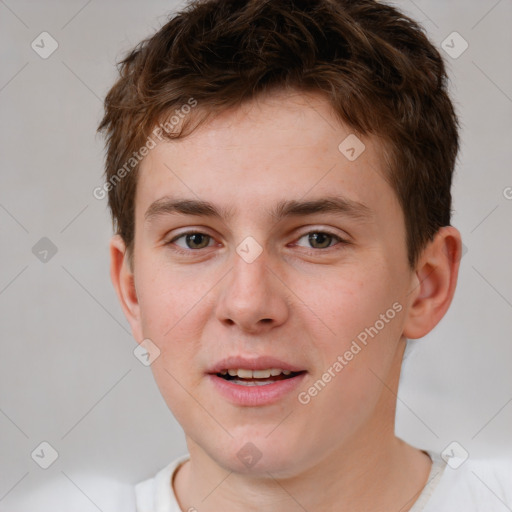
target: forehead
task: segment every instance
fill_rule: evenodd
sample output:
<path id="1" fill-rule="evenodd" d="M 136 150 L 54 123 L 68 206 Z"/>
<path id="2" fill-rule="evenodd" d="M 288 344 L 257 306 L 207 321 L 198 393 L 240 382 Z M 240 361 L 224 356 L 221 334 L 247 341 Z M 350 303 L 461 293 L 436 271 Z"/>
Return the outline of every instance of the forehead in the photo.
<path id="1" fill-rule="evenodd" d="M 254 100 L 238 108 L 224 112 L 202 125 L 185 138 L 157 143 L 140 165 L 136 198 L 136 216 L 141 221 L 156 203 L 176 198 L 207 202 L 217 210 L 236 217 L 267 212 L 270 217 L 284 207 L 284 201 L 314 200 L 327 196 L 341 196 L 349 203 L 357 203 L 372 211 L 389 211 L 397 206 L 395 194 L 384 178 L 383 151 L 377 140 L 371 137 L 357 137 L 349 127 L 341 123 L 326 100 L 318 95 L 298 93 L 292 95 L 281 93 Z"/>

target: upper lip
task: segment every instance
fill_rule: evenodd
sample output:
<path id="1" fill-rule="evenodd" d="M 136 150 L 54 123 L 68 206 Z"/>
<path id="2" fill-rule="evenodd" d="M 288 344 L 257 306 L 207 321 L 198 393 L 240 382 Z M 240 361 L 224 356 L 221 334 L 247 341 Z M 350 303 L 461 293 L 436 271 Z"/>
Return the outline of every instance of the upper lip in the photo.
<path id="1" fill-rule="evenodd" d="M 224 370 L 233 369 L 264 370 L 274 368 L 296 372 L 304 371 L 304 368 L 291 364 L 271 356 L 261 356 L 254 358 L 239 356 L 230 356 L 219 361 L 207 369 L 207 373 L 212 374 L 218 373 Z"/>

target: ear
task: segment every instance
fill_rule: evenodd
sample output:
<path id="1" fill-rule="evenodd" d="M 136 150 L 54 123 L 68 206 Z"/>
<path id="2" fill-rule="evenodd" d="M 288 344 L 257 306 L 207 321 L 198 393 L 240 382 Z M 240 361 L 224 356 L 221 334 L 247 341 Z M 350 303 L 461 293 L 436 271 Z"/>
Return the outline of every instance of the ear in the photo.
<path id="1" fill-rule="evenodd" d="M 118 297 L 120 304 L 127 319 L 131 327 L 133 337 L 139 343 L 143 340 L 140 315 L 140 311 L 135 284 L 134 274 L 130 264 L 128 253 L 124 241 L 121 236 L 116 234 L 111 238 L 110 245 L 110 276 Z"/>
<path id="2" fill-rule="evenodd" d="M 416 268 L 409 299 L 409 305 L 403 333 L 406 338 L 413 339 L 421 338 L 430 332 L 440 321 L 448 309 L 454 296 L 462 251 L 461 235 L 457 229 L 451 226 L 447 226 L 439 229 L 434 238 L 423 251 Z"/>

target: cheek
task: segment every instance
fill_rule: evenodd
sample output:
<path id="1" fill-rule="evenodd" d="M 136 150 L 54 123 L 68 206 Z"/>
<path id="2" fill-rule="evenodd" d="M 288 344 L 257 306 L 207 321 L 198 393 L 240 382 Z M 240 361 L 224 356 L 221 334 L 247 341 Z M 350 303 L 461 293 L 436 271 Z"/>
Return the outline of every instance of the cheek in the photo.
<path id="1" fill-rule="evenodd" d="M 144 334 L 148 337 L 153 336 L 162 342 L 172 342 L 172 339 L 194 339 L 195 330 L 199 324 L 197 316 L 208 297 L 207 296 L 212 287 L 205 273 L 205 279 L 198 279 L 191 271 L 184 272 L 171 267 L 154 262 L 155 263 L 141 268 L 139 274 L 139 280 L 142 284 L 138 297 Z M 186 326 L 185 333 L 177 337 L 177 332 L 184 330 L 183 326 Z"/>
<path id="2" fill-rule="evenodd" d="M 208 292 L 211 288 L 211 283 L 195 279 L 191 276 L 185 276 L 174 270 L 154 266 L 140 273 L 141 281 L 145 284 L 141 291 L 139 299 L 142 330 L 144 337 L 152 340 L 158 347 L 160 351 L 159 357 L 152 363 L 151 367 L 156 382 L 167 404 L 180 421 L 182 413 L 186 413 L 186 407 L 190 405 L 190 396 L 186 391 L 194 388 L 199 382 L 202 375 L 193 365 L 201 351 L 200 341 L 208 313 L 209 301 Z"/>
<path id="3" fill-rule="evenodd" d="M 328 414 L 334 417 L 345 418 L 349 410 L 353 417 L 358 417 L 376 402 L 382 387 L 379 377 L 384 379 L 393 364 L 402 330 L 403 320 L 403 308 L 392 270 L 374 265 L 371 269 L 366 268 L 357 273 L 341 275 L 335 280 L 324 283 L 325 294 L 313 294 L 316 299 L 315 307 L 324 322 L 329 328 L 329 336 L 321 334 L 315 337 L 316 350 L 321 354 L 321 363 L 313 380 L 318 383 L 322 396 L 319 402 L 324 402 Z M 328 384 L 322 389 L 324 380 L 329 380 Z"/>
<path id="4" fill-rule="evenodd" d="M 322 345 L 327 349 L 331 347 L 336 354 L 367 328 L 373 327 L 377 321 L 378 330 L 390 331 L 389 327 L 393 322 L 388 319 L 396 317 L 396 312 L 393 308 L 393 304 L 399 301 L 400 295 L 392 276 L 392 269 L 379 267 L 374 261 L 373 265 L 363 265 L 359 268 L 353 268 L 349 271 L 344 269 L 335 269 L 317 279 L 314 285 L 310 282 L 301 285 L 299 280 L 295 284 L 298 296 L 307 298 L 306 303 L 310 310 L 324 325 L 329 333 L 327 337 L 319 336 L 318 343 Z M 382 326 L 381 316 L 389 310 L 385 324 Z"/>

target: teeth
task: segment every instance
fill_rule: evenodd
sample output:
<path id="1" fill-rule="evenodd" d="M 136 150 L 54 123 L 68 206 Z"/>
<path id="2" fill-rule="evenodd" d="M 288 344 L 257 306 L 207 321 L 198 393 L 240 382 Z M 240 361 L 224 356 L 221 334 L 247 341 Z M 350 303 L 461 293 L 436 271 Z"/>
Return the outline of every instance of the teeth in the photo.
<path id="1" fill-rule="evenodd" d="M 281 374 L 281 373 L 286 376 L 290 375 L 292 372 L 288 370 L 284 370 L 276 368 L 272 368 L 268 369 L 260 370 L 236 369 L 230 369 L 219 372 L 222 376 L 228 374 L 233 377 L 237 377 L 247 379 L 253 378 L 260 379 L 264 379 L 268 378 L 272 376 L 277 376 Z"/>
<path id="2" fill-rule="evenodd" d="M 266 369 L 268 370 L 255 370 L 251 372 L 254 379 L 255 378 L 269 378 L 271 375 L 271 369 Z"/>

